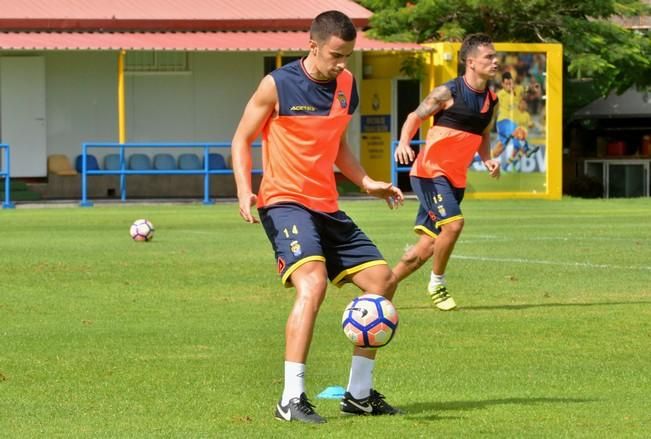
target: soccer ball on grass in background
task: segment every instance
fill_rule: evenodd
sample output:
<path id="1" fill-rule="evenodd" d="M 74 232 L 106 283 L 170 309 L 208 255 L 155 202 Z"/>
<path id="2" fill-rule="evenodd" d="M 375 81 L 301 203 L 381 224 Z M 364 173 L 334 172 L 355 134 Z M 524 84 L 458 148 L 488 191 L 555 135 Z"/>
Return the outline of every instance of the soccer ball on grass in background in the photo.
<path id="1" fill-rule="evenodd" d="M 342 319 L 342 327 L 345 335 L 356 346 L 368 348 L 376 348 L 384 346 L 390 342 L 394 335 L 398 325 L 398 314 L 392 302 L 380 295 L 366 293 L 352 300 L 345 309 Z"/>
<path id="2" fill-rule="evenodd" d="M 145 219 L 138 219 L 131 225 L 130 230 L 130 234 L 133 240 L 138 241 L 149 241 L 153 239 L 155 230 L 153 224 L 149 221 Z"/>

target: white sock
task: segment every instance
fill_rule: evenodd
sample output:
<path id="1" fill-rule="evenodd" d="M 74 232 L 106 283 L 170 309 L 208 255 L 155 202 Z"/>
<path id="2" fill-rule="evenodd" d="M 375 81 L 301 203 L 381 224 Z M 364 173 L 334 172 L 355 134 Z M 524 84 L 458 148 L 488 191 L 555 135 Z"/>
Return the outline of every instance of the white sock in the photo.
<path id="1" fill-rule="evenodd" d="M 433 273 L 435 272 L 431 272 L 429 286 L 428 284 L 429 289 L 432 289 L 439 285 L 446 285 L 445 276 L 445 274 L 437 275 Z"/>
<path id="2" fill-rule="evenodd" d="M 360 356 L 353 355 L 352 360 L 349 381 L 347 391 L 356 399 L 360 399 L 368 397 L 370 394 L 370 390 L 372 387 L 372 374 L 375 360 Z"/>
<path id="3" fill-rule="evenodd" d="M 281 405 L 286 406 L 291 398 L 299 397 L 305 390 L 304 380 L 305 370 L 305 364 L 285 361 L 284 365 L 285 371 L 284 389 L 281 401 Z"/>

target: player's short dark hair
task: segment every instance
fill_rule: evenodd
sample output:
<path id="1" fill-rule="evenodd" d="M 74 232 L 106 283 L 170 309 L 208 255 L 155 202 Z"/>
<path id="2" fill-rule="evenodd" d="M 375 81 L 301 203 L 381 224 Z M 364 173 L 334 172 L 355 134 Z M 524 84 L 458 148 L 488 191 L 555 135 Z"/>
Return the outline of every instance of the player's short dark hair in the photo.
<path id="1" fill-rule="evenodd" d="M 474 33 L 476 34 L 471 34 L 465 37 L 461 47 L 459 56 L 461 63 L 465 64 L 467 59 L 469 55 L 473 52 L 480 46 L 485 45 L 489 45 L 493 43 L 491 38 L 489 35 L 482 33 Z"/>
<path id="2" fill-rule="evenodd" d="M 511 73 L 507 71 L 502 74 L 502 81 L 507 80 L 511 80 L 513 79 Z"/>
<path id="3" fill-rule="evenodd" d="M 337 10 L 331 10 L 319 14 L 313 21 L 310 28 L 310 38 L 319 43 L 323 43 L 333 36 L 340 38 L 347 42 L 355 40 L 357 32 L 352 22 L 348 16 Z"/>

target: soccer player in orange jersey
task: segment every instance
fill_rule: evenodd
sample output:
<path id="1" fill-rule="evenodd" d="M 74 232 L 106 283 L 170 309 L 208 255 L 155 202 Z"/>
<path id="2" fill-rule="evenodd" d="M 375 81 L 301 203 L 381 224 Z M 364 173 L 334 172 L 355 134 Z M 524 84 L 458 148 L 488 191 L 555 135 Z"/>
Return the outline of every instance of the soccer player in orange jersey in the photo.
<path id="1" fill-rule="evenodd" d="M 311 25 L 308 55 L 265 76 L 247 104 L 232 142 L 233 168 L 236 180 L 240 216 L 249 223 L 258 223 L 250 208 L 257 203 L 260 220 L 273 247 L 282 284 L 296 288 L 295 302 L 286 324 L 285 386 L 274 416 L 280 420 L 322 423 L 326 420 L 318 415 L 307 397 L 304 384 L 305 366 L 317 314 L 326 292 L 328 278 L 336 286 L 350 281 L 363 291 L 392 297 L 397 285 L 396 277 L 374 244 L 338 206 L 334 170 L 335 164 L 346 177 L 369 194 L 386 200 L 390 208 L 402 203 L 403 193 L 390 183 L 375 181 L 368 176 L 351 151 L 345 136 L 346 128 L 359 101 L 354 76 L 345 68 L 354 48 L 357 32 L 349 18 L 339 11 L 327 11 L 317 16 Z M 353 355 L 348 388 L 341 402 L 341 410 L 344 414 L 373 415 L 394 414 L 398 412 L 372 386 L 375 351 L 356 348 Z M 261 133 L 263 144 L 263 177 L 258 195 L 251 193 L 251 144 Z"/>
<path id="2" fill-rule="evenodd" d="M 414 230 L 420 235 L 419 241 L 405 253 L 393 270 L 399 281 L 408 276 L 424 264 L 433 255 L 433 262 L 428 291 L 436 308 L 446 311 L 456 308 L 456 303 L 446 290 L 445 271 L 450 257 L 464 224 L 463 216 L 460 208 L 466 185 L 467 169 L 477 152 L 491 176 L 497 178 L 500 174 L 500 163 L 490 157 L 490 133 L 494 120 L 498 99 L 488 87 L 488 81 L 495 77 L 498 65 L 495 49 L 489 37 L 483 34 L 472 34 L 465 39 L 460 50 L 460 59 L 465 65 L 465 74 L 433 89 L 415 111 L 409 114 L 402 128 L 398 146 L 395 152 L 395 160 L 403 166 L 414 161 L 410 173 L 411 185 L 420 202 Z M 435 122 L 428 132 L 426 140 L 417 157 L 409 144 L 423 122 L 433 116 Z"/>

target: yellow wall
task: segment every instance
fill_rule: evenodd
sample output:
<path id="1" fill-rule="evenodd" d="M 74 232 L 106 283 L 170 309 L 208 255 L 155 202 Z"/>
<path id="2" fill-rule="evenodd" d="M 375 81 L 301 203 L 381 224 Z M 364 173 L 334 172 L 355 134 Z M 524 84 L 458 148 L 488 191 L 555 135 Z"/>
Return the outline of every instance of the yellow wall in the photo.
<path id="1" fill-rule="evenodd" d="M 402 62 L 408 56 L 422 56 L 426 66 L 426 74 L 422 81 L 422 100 L 435 87 L 444 83 L 458 75 L 458 53 L 461 43 L 431 43 L 425 45 L 429 50 L 417 53 L 365 53 L 363 60 L 364 77 L 361 83 L 362 140 L 360 154 L 362 164 L 373 178 L 385 180 L 390 179 L 391 155 L 391 120 L 397 116 L 391 113 L 393 106 L 393 89 L 394 79 L 406 76 L 400 70 Z M 546 55 L 545 147 L 546 151 L 545 157 L 546 173 L 543 191 L 507 191 L 493 192 L 469 191 L 468 198 L 532 198 L 561 199 L 562 192 L 562 46 L 558 44 L 541 44 L 495 43 L 495 47 L 498 52 L 542 53 Z M 426 121 L 421 128 L 421 140 L 425 137 L 432 121 Z"/>
<path id="2" fill-rule="evenodd" d="M 389 52 L 383 53 L 373 52 L 364 54 L 363 61 L 363 72 L 364 76 L 360 88 L 361 134 L 360 157 L 361 164 L 372 178 L 385 181 L 391 181 L 391 145 L 392 137 L 391 128 L 394 118 L 398 116 L 392 113 L 394 106 L 393 84 L 395 79 L 406 77 L 400 70 L 403 61 L 409 57 L 422 55 L 406 52 Z"/>
<path id="3" fill-rule="evenodd" d="M 361 129 L 360 162 L 371 178 L 384 181 L 391 181 L 390 167 L 391 159 L 391 112 L 392 108 L 391 91 L 392 80 L 388 79 L 368 79 L 362 81 L 360 109 L 361 115 Z"/>
<path id="4" fill-rule="evenodd" d="M 407 58 L 415 55 L 410 52 L 370 52 L 363 55 L 363 65 L 364 79 L 393 79 L 404 75 L 400 70 L 401 65 L 403 60 Z"/>
<path id="5" fill-rule="evenodd" d="M 546 179 L 544 192 L 518 192 L 514 191 L 494 192 L 476 192 L 467 194 L 469 198 L 535 198 L 560 199 L 562 195 L 562 69 L 562 45 L 556 44 L 494 43 L 497 52 L 544 53 L 546 57 L 546 118 L 545 122 L 546 142 Z M 458 76 L 458 53 L 461 43 L 433 43 L 427 45 L 435 50 L 430 67 L 429 89 L 430 89 Z"/>

